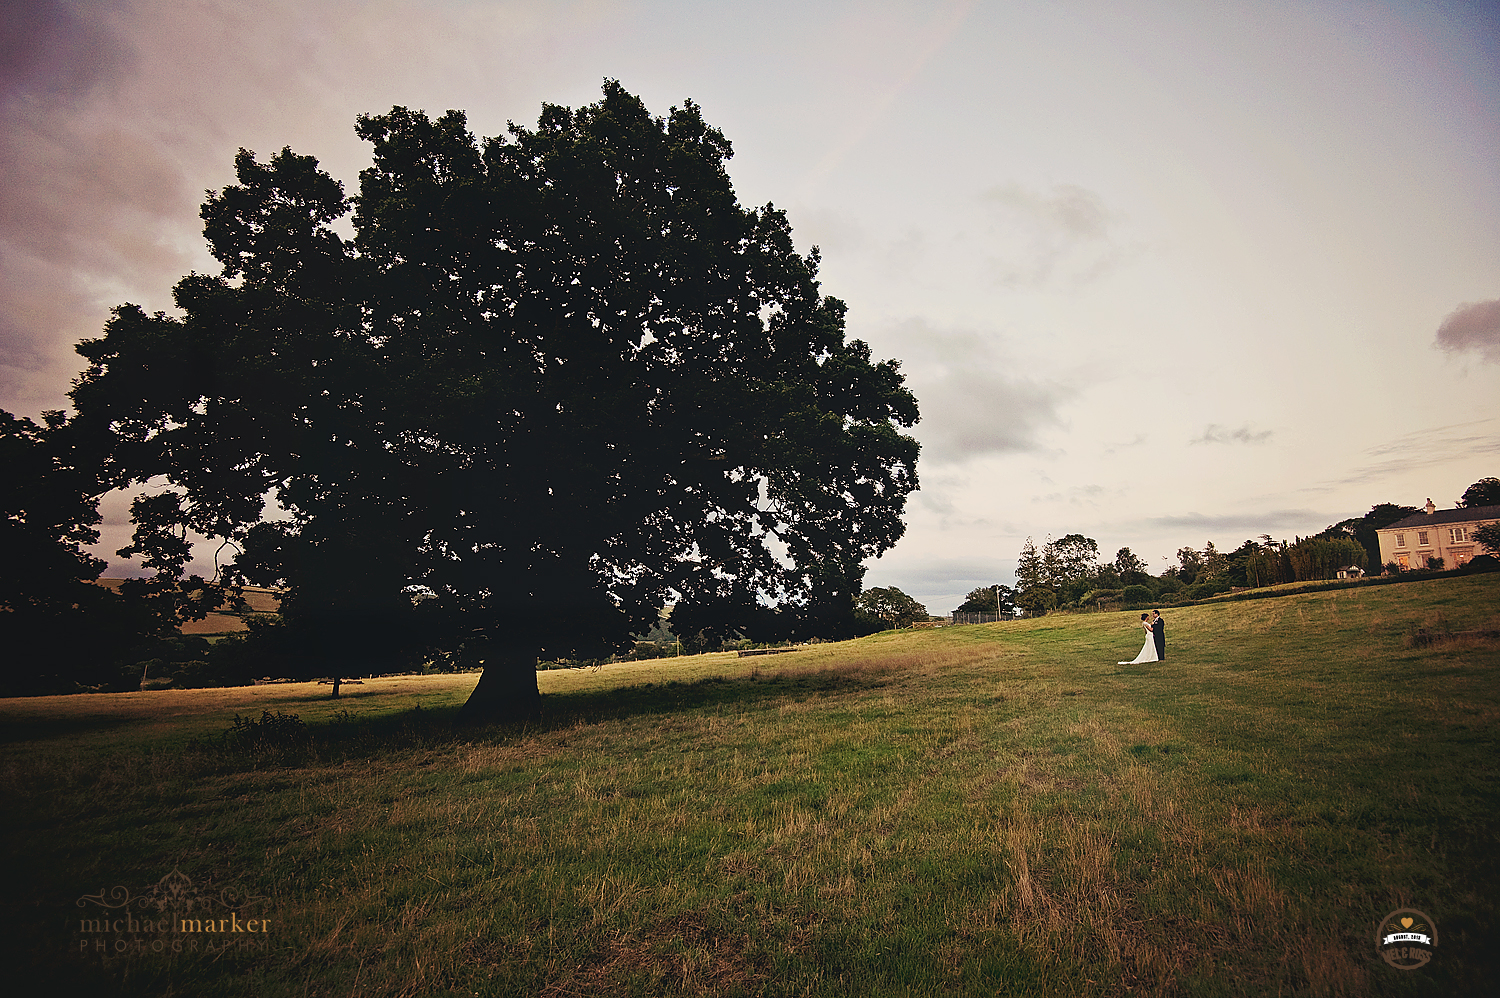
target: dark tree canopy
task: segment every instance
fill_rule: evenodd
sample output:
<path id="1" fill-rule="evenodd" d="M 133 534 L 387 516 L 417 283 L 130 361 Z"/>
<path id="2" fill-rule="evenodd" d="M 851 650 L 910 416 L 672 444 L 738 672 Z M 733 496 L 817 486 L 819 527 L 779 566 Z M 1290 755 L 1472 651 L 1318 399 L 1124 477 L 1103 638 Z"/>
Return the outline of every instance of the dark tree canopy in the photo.
<path id="1" fill-rule="evenodd" d="M 1011 587 L 999 584 L 972 589 L 967 595 L 964 602 L 954 610 L 954 614 L 975 613 L 994 613 L 1000 616 L 1010 617 L 1015 615 L 1017 608 L 1015 601 L 1016 592 Z"/>
<path id="2" fill-rule="evenodd" d="M 907 627 L 919 620 L 926 620 L 928 616 L 927 608 L 896 587 L 878 587 L 863 591 L 855 601 L 855 607 L 858 612 L 895 628 Z"/>
<path id="3" fill-rule="evenodd" d="M 1042 560 L 1054 591 L 1060 599 L 1065 595 L 1070 599 L 1076 599 L 1088 589 L 1096 572 L 1099 549 L 1096 541 L 1077 533 L 1070 533 L 1056 540 L 1049 540 L 1042 553 Z"/>
<path id="4" fill-rule="evenodd" d="M 100 518 L 90 481 L 60 453 L 55 440 L 64 421 L 61 413 L 48 414 L 43 425 L 0 411 L 0 464 L 6 469 L 0 477 L 0 554 L 7 569 L 0 577 L 0 647 L 4 647 L 6 667 L 0 681 L 0 695 L 60 691 L 64 674 L 76 674 L 96 648 L 63 649 L 60 643 L 87 630 L 80 627 L 82 614 L 96 613 L 111 602 L 112 593 L 92 584 L 105 565 L 84 552 L 83 545 L 97 541 Z"/>
<path id="5" fill-rule="evenodd" d="M 147 581 L 128 583 L 120 593 L 94 583 L 106 565 L 83 549 L 98 540 L 98 498 L 103 489 L 92 452 L 60 412 L 45 413 L 42 425 L 0 410 L 0 559 L 8 568 L 0 577 L 0 648 L 4 648 L 0 695 L 72 692 L 81 688 L 117 689 L 132 649 L 170 633 L 182 617 L 204 616 L 206 603 L 193 612 L 195 585 L 173 586 L 170 593 L 157 592 Z"/>
<path id="6" fill-rule="evenodd" d="M 1017 581 L 1015 592 L 1015 605 L 1029 616 L 1042 616 L 1050 609 L 1056 606 L 1057 600 L 1050 581 L 1048 569 L 1043 557 L 1039 554 L 1032 538 L 1028 536 L 1020 552 L 1016 569 Z"/>
<path id="7" fill-rule="evenodd" d="M 1148 565 L 1128 547 L 1122 547 L 1116 553 L 1114 564 L 1121 585 L 1142 584 L 1149 576 Z"/>
<path id="8" fill-rule="evenodd" d="M 1326 538 L 1336 538 L 1342 536 L 1354 537 L 1365 548 L 1368 566 L 1377 566 L 1381 565 L 1378 530 L 1421 511 L 1418 507 L 1387 503 L 1381 503 L 1372 507 L 1370 511 L 1360 517 L 1350 518 L 1330 526 L 1316 536 Z"/>
<path id="9" fill-rule="evenodd" d="M 236 160 L 238 181 L 204 203 L 205 234 L 223 272 L 182 278 L 174 291 L 180 317 L 120 306 L 102 338 L 79 345 L 90 366 L 73 393 L 81 422 L 114 435 L 108 469 L 114 486 L 166 477 L 179 526 L 239 543 L 238 573 L 254 582 L 287 586 L 283 615 L 318 654 L 346 665 L 443 648 L 487 662 L 470 708 L 480 712 L 525 708 L 536 698 L 535 657 L 590 656 L 618 648 L 675 600 L 674 623 L 693 631 L 835 630 L 850 618 L 866 560 L 900 538 L 906 495 L 916 488 L 916 403 L 894 361 L 874 362 L 864 342 L 845 340 L 843 302 L 819 294 L 817 253 L 798 255 L 784 212 L 740 207 L 725 169 L 731 146 L 690 101 L 659 119 L 612 81 L 600 102 L 575 111 L 546 104 L 537 125 L 478 143 L 455 110 L 436 120 L 403 108 L 357 121 L 375 156 L 353 199 L 310 158 L 284 150 L 264 164 L 243 149 Z M 353 208 L 351 240 L 334 227 Z"/>
<path id="10" fill-rule="evenodd" d="M 1468 487 L 1457 504 L 1459 508 L 1492 506 L 1500 505 L 1500 479 L 1493 477 L 1485 477 Z"/>

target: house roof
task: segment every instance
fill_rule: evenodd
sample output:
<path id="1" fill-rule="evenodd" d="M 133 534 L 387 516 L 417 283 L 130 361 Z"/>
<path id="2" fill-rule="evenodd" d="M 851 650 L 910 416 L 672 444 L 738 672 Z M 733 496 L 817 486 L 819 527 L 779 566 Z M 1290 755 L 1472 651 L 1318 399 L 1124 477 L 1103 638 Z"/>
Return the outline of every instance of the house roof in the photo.
<path id="1" fill-rule="evenodd" d="M 1403 529 L 1448 524 L 1500 520 L 1500 505 L 1493 506 L 1468 507 L 1444 510 L 1439 510 L 1430 515 L 1422 511 L 1380 529 L 1385 530 Z"/>

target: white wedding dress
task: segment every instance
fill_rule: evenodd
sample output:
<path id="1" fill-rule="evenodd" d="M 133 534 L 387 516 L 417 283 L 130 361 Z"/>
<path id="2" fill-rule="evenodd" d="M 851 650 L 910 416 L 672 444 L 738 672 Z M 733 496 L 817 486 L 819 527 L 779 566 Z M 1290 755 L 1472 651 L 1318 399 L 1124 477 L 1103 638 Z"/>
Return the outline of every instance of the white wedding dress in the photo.
<path id="1" fill-rule="evenodd" d="M 1141 651 L 1133 661 L 1128 662 L 1118 661 L 1117 665 L 1130 665 L 1147 663 L 1159 661 L 1156 650 L 1154 634 L 1150 630 L 1146 631 L 1145 643 Z"/>

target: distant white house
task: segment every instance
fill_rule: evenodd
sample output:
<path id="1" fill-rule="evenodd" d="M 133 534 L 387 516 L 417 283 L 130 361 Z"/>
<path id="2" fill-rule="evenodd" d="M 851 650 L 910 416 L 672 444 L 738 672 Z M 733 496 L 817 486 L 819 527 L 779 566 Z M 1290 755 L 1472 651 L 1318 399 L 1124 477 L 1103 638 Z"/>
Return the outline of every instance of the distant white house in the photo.
<path id="1" fill-rule="evenodd" d="M 1446 569 L 1458 568 L 1485 550 L 1473 540 L 1473 532 L 1480 527 L 1500 521 L 1500 506 L 1469 507 L 1438 511 L 1429 498 L 1425 509 L 1377 531 L 1382 566 L 1395 563 L 1404 570 L 1425 568 L 1431 558 L 1441 559 Z"/>

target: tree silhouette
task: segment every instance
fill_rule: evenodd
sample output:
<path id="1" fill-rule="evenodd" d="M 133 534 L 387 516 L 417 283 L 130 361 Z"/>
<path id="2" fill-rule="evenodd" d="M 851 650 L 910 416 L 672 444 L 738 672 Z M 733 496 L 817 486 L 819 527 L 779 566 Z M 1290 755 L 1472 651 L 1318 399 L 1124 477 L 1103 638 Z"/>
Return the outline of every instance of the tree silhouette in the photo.
<path id="1" fill-rule="evenodd" d="M 856 610 L 872 618 L 885 622 L 892 628 L 906 627 L 918 620 L 926 620 L 928 615 L 926 607 L 896 587 L 883 588 L 872 588 L 860 594 L 855 603 Z"/>
<path id="2" fill-rule="evenodd" d="M 4 648 L 0 695 L 73 692 L 79 689 L 128 689 L 130 653 L 151 640 L 170 634 L 181 619 L 204 616 L 210 605 L 185 606 L 194 600 L 174 586 L 171 594 L 159 593 L 144 579 L 126 584 L 122 593 L 94 584 L 106 565 L 83 549 L 99 539 L 98 497 L 106 490 L 97 473 L 95 455 L 61 411 L 44 413 L 42 425 L 0 409 L 0 508 L 0 557 L 8 568 L 0 579 L 0 648 Z"/>
<path id="3" fill-rule="evenodd" d="M 973 613 L 991 613 L 1007 617 L 1014 616 L 1016 610 L 1015 591 L 1010 587 L 1002 585 L 993 585 L 976 588 L 970 591 L 962 604 L 955 609 L 954 614 Z"/>
<path id="4" fill-rule="evenodd" d="M 1461 508 L 1500 505 L 1500 479 L 1493 477 L 1485 477 L 1469 486 L 1465 491 L 1456 505 Z"/>
<path id="5" fill-rule="evenodd" d="M 204 204 L 205 234 L 223 272 L 182 278 L 175 290 L 180 317 L 118 307 L 102 338 L 79 345 L 90 366 L 72 393 L 82 421 L 115 434 L 110 460 L 116 485 L 164 476 L 178 497 L 179 526 L 239 542 L 244 577 L 287 587 L 282 613 L 314 651 L 346 673 L 440 648 L 486 666 L 466 711 L 483 717 L 535 708 L 537 657 L 594 656 L 622 647 L 674 601 L 673 623 L 690 630 L 835 632 L 850 623 L 865 561 L 899 539 L 906 496 L 916 488 L 915 404 L 894 361 L 874 362 L 864 342 L 845 340 L 843 302 L 819 294 L 817 252 L 798 255 L 783 211 L 740 207 L 725 169 L 732 147 L 690 101 L 659 119 L 611 80 L 600 102 L 575 110 L 545 104 L 537 126 L 477 143 L 460 111 L 434 119 L 402 107 L 357 122 L 375 155 L 353 199 L 310 158 L 284 150 L 264 164 L 243 149 L 236 160 L 237 180 Z M 352 240 L 336 227 L 352 206 Z"/>
<path id="6" fill-rule="evenodd" d="M 1366 564 L 1373 567 L 1381 566 L 1378 530 L 1421 511 L 1418 507 L 1387 503 L 1381 503 L 1372 507 L 1370 511 L 1360 517 L 1351 518 L 1329 526 L 1317 536 L 1328 538 L 1351 536 L 1365 548 L 1367 556 Z M 1471 492 L 1482 483 L 1470 487 Z M 1283 581 L 1292 581 L 1289 577 Z"/>

